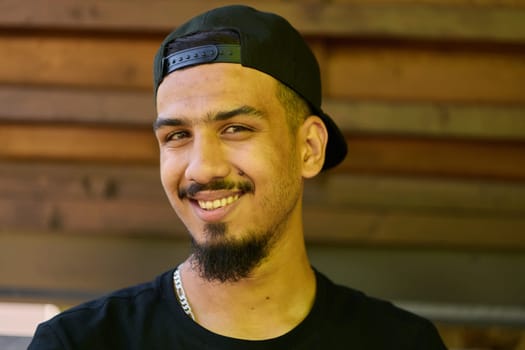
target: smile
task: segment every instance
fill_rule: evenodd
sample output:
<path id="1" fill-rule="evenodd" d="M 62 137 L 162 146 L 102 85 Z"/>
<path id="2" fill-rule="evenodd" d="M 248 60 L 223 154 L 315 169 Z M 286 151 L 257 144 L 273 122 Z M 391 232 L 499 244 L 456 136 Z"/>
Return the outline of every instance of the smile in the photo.
<path id="1" fill-rule="evenodd" d="M 232 195 L 234 196 L 229 196 L 224 198 L 212 200 L 199 200 L 197 201 L 201 209 L 208 210 L 213 210 L 218 209 L 224 207 L 233 203 L 239 199 L 239 195 Z"/>

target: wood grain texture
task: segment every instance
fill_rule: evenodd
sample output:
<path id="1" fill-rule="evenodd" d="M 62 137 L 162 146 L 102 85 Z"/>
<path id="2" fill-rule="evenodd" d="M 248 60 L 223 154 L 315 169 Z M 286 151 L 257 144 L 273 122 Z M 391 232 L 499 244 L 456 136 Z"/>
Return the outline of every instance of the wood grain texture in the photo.
<path id="1" fill-rule="evenodd" d="M 464 139 L 503 140 L 525 140 L 525 105 L 479 104 L 464 104 L 428 102 L 394 102 L 351 100 L 328 100 L 325 104 L 325 108 L 343 131 L 348 134 L 376 134 L 433 137 Z"/>
<path id="2" fill-rule="evenodd" d="M 18 36 L 12 36 L 3 34 L 0 38 L 0 45 L 3 53 L 0 66 L 0 83 L 21 84 L 46 84 L 60 86 L 83 86 L 117 88 L 136 88 L 151 89 L 152 83 L 151 67 L 160 39 L 154 40 L 141 38 L 121 37 L 58 36 L 37 34 Z"/>
<path id="3" fill-rule="evenodd" d="M 44 159 L 65 161 L 104 162 L 154 163 L 158 162 L 158 148 L 151 128 L 108 127 L 69 125 L 59 125 L 47 124 L 41 125 L 5 124 L 0 126 L 0 157 L 11 159 L 29 159 L 33 160 Z"/>
<path id="4" fill-rule="evenodd" d="M 335 98 L 362 99 L 410 100 L 486 103 L 494 102 L 507 103 L 520 103 L 525 101 L 525 51 L 509 52 L 468 50 L 460 47 L 431 47 L 375 45 L 371 46 L 349 45 L 331 48 L 326 70 L 326 95 Z"/>
<path id="5" fill-rule="evenodd" d="M 404 175 L 470 177 L 521 180 L 525 174 L 525 148 L 523 142 L 511 142 L 507 143 L 454 140 L 389 137 L 355 137 L 348 138 L 349 153 L 344 162 L 336 170 L 351 173 L 386 173 Z"/>
<path id="6" fill-rule="evenodd" d="M 152 91 L 135 91 L 117 90 L 108 88 L 100 89 L 93 88 L 73 89 L 64 87 L 3 85 L 0 88 L 0 119 L 4 121 L 50 123 L 80 123 L 104 125 L 108 124 L 151 126 L 156 117 L 155 105 Z"/>
<path id="7" fill-rule="evenodd" d="M 507 0 L 503 2 L 485 1 L 483 6 L 472 6 L 473 2 L 431 1 L 422 2 L 410 1 L 331 1 L 246 1 L 242 3 L 264 10 L 278 13 L 286 18 L 305 34 L 321 34 L 334 36 L 389 37 L 439 39 L 464 39 L 473 40 L 486 39 L 494 41 L 522 41 L 525 37 L 525 12 L 522 6 L 512 6 L 520 2 Z M 157 1 L 135 1 L 131 2 L 94 0 L 77 2 L 63 0 L 54 2 L 54 6 L 49 6 L 45 0 L 33 1 L 31 8 L 15 0 L 3 0 L 0 9 L 0 25 L 5 27 L 24 28 L 36 27 L 69 29 L 160 32 L 166 33 L 192 16 L 217 6 L 231 4 L 231 1 L 179 1 L 175 2 Z"/>
<path id="8" fill-rule="evenodd" d="M 348 209 L 327 211 L 322 208 L 305 208 L 305 232 L 307 240 L 314 242 L 368 246 L 427 247 L 441 247 L 469 249 L 509 249 L 522 251 L 525 247 L 525 220 L 516 217 L 500 218 L 459 215 L 449 215 L 408 213 L 388 211 L 384 212 L 374 212 Z"/>

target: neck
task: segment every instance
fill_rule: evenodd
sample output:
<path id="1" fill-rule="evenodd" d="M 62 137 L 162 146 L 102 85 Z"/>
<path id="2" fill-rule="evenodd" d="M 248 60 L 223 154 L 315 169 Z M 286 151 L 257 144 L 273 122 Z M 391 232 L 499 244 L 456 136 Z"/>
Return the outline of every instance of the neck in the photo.
<path id="1" fill-rule="evenodd" d="M 315 277 L 308 260 L 301 233 L 297 238 L 288 236 L 287 240 L 278 242 L 269 256 L 251 273 L 249 277 L 238 281 L 221 283 L 202 279 L 198 271 L 193 269 L 190 261 L 186 261 L 181 267 L 181 275 L 185 291 L 197 322 L 206 328 L 218 334 L 236 338 L 256 340 L 273 338 L 288 332 L 300 323 L 308 314 L 312 306 L 315 295 Z"/>

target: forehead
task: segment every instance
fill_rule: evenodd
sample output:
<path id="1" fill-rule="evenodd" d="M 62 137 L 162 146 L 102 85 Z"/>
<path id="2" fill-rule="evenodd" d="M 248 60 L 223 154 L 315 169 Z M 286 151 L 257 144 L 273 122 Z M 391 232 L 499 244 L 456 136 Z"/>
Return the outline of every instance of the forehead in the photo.
<path id="1" fill-rule="evenodd" d="M 206 109 L 227 109 L 235 105 L 251 105 L 260 109 L 272 109 L 281 107 L 276 95 L 277 81 L 272 77 L 257 70 L 230 63 L 212 63 L 186 68 L 174 72 L 165 77 L 158 90 L 156 103 L 159 116 L 183 110 L 192 110 L 196 112 L 206 112 Z"/>

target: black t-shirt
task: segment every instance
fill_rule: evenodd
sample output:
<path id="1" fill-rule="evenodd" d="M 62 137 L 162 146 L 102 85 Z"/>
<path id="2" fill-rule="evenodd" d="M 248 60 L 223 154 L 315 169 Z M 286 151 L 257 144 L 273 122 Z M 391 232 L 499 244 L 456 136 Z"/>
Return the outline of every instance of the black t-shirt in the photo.
<path id="1" fill-rule="evenodd" d="M 162 349 L 206 349 L 249 350 L 270 349 L 274 350 L 297 349 L 410 350 L 441 350 L 446 349 L 433 325 L 428 321 L 398 308 L 387 302 L 369 297 L 358 291 L 334 284 L 322 274 L 316 272 L 317 284 L 316 298 L 311 312 L 298 326 L 280 337 L 261 341 L 241 340 L 218 335 L 200 326 L 184 313 L 175 296 L 172 279 L 172 271 L 168 271 L 151 282 L 124 289 L 101 298 L 81 305 L 64 312 L 39 326 L 28 350 L 74 349 L 107 350 Z"/>

